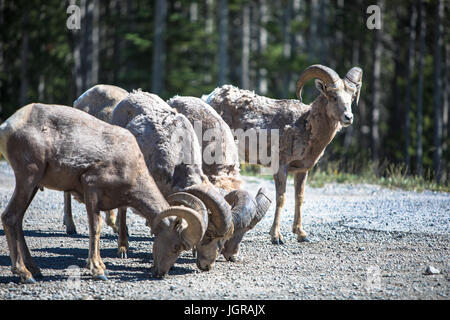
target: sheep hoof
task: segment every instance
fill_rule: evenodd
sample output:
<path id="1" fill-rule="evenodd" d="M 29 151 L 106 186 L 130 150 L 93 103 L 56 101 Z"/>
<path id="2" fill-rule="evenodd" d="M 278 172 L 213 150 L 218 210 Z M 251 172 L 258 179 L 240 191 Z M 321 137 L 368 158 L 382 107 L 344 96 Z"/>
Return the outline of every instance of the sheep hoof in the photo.
<path id="1" fill-rule="evenodd" d="M 312 241 L 308 238 L 306 237 L 302 238 L 304 237 L 298 237 L 298 242 L 304 242 L 308 243 Z"/>
<path id="2" fill-rule="evenodd" d="M 284 244 L 284 240 L 283 242 L 282 238 L 275 238 L 273 239 L 272 240 L 272 244 L 278 245 L 282 245 Z"/>
<path id="3" fill-rule="evenodd" d="M 94 280 L 106 281 L 108 280 L 106 276 L 104 274 L 100 275 L 94 276 Z"/>
<path id="4" fill-rule="evenodd" d="M 36 282 L 36 280 L 32 277 L 25 279 L 21 279 L 21 283 L 24 284 L 35 284 Z"/>
<path id="5" fill-rule="evenodd" d="M 120 248 L 119 246 L 118 253 L 118 257 L 121 259 L 127 259 L 127 248 L 125 246 L 121 246 Z"/>
<path id="6" fill-rule="evenodd" d="M 74 228 L 66 228 L 66 234 L 69 235 L 76 235 L 77 233 L 76 229 Z"/>

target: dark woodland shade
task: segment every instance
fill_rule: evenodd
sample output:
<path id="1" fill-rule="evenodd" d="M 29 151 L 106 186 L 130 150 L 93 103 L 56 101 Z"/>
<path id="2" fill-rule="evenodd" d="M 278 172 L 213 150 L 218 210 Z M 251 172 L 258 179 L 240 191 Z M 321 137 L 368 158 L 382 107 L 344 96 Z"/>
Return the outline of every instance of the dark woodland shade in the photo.
<path id="1" fill-rule="evenodd" d="M 137 88 L 156 92 L 166 99 L 178 94 L 199 97 L 210 92 L 222 82 L 249 89 L 273 98 L 296 98 L 296 80 L 303 69 L 314 64 L 327 65 L 342 76 L 353 66 L 361 67 L 365 72 L 366 85 L 361 88 L 359 105 L 354 107 L 354 125 L 338 135 L 319 165 L 326 165 L 328 160 L 340 160 L 344 169 L 358 171 L 369 159 L 408 164 L 410 173 L 436 171 L 442 182 L 449 180 L 450 164 L 449 86 L 450 32 L 450 6 L 446 0 L 427 1 L 419 0 L 378 1 L 381 6 L 382 30 L 367 29 L 367 7 L 374 3 L 369 1 L 241 0 L 190 1 L 186 0 L 126 1 L 113 0 L 108 2 L 88 0 L 82 2 L 81 30 L 69 30 L 66 26 L 68 1 L 0 1 L 0 119 L 4 120 L 22 105 L 35 101 L 71 105 L 78 95 L 97 83 L 113 84 L 130 91 Z M 310 103 L 318 92 L 308 83 L 303 90 L 304 100 Z"/>

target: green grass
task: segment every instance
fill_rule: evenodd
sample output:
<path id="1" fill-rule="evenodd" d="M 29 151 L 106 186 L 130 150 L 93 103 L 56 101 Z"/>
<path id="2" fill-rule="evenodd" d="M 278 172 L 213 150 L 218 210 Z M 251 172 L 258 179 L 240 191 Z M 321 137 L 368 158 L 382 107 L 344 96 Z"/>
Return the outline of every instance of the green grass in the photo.
<path id="1" fill-rule="evenodd" d="M 450 183 L 447 181 L 438 185 L 432 178 L 432 173 L 428 170 L 425 175 L 421 177 L 408 174 L 405 165 L 385 164 L 381 166 L 373 163 L 369 163 L 357 173 L 350 173 L 339 170 L 340 166 L 338 162 L 330 162 L 325 165 L 316 167 L 309 173 L 307 182 L 310 187 L 322 187 L 328 183 L 368 184 L 375 184 L 390 188 L 395 188 L 419 192 L 425 190 L 444 192 L 450 192 Z M 253 176 L 257 176 L 266 179 L 271 180 L 273 176 L 265 175 L 260 175 L 258 166 L 245 164 L 241 166 L 241 171 L 242 175 Z"/>

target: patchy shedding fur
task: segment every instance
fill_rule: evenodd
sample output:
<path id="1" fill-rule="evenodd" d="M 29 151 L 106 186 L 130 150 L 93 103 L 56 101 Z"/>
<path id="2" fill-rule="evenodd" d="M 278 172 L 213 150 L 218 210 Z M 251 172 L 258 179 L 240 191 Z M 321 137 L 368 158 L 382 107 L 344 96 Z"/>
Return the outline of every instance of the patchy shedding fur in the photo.
<path id="1" fill-rule="evenodd" d="M 283 243 L 279 225 L 281 211 L 285 201 L 286 181 L 288 172 L 294 173 L 294 179 L 296 199 L 293 232 L 297 234 L 299 242 L 306 239 L 306 233 L 303 229 L 301 219 L 301 209 L 308 171 L 317 163 L 324 153 L 325 148 L 332 140 L 341 127 L 350 125 L 353 120 L 351 106 L 354 99 L 358 100 L 360 89 L 362 85 L 362 70 L 357 67 L 352 68 L 342 80 L 335 71 L 325 66 L 319 65 L 314 65 L 309 67 L 301 74 L 297 83 L 297 94 L 300 100 L 274 99 L 260 96 L 248 90 L 244 90 L 228 85 L 217 88 L 209 95 L 204 97 L 205 101 L 213 107 L 230 127 L 235 130 L 240 129 L 245 131 L 249 129 L 266 130 L 268 138 L 266 154 L 270 154 L 271 142 L 270 131 L 274 129 L 279 130 L 279 143 L 278 166 L 257 159 L 259 164 L 279 168 L 274 175 L 276 190 L 276 207 L 274 221 L 270 234 L 274 243 Z M 307 105 L 301 102 L 301 93 L 303 85 L 312 78 L 316 78 L 316 87 L 321 93 L 311 104 Z M 241 160 L 248 162 L 253 159 L 249 159 L 249 145 L 245 144 L 245 154 L 239 154 Z M 261 151 L 261 142 L 258 141 L 257 150 Z M 262 153 L 258 152 L 258 159 Z"/>
<path id="2" fill-rule="evenodd" d="M 138 90 L 131 93 L 117 105 L 113 112 L 112 123 L 127 129 L 134 135 L 143 153 L 148 168 L 160 190 L 167 197 L 173 193 L 179 191 L 190 193 L 204 202 L 205 207 L 210 211 L 207 230 L 203 239 L 197 246 L 197 265 L 203 270 L 210 270 L 210 261 L 214 262 L 217 255 L 217 242 L 230 237 L 233 232 L 231 208 L 220 193 L 209 180 L 202 170 L 202 157 L 200 149 L 200 145 L 193 127 L 190 122 L 183 114 L 179 113 L 156 95 Z M 205 267 L 204 261 L 208 261 Z"/>
<path id="3" fill-rule="evenodd" d="M 218 188 L 229 192 L 236 189 L 240 189 L 242 182 L 240 175 L 240 166 L 237 148 L 233 135 L 229 127 L 211 106 L 200 99 L 195 97 L 184 97 L 176 96 L 168 101 L 169 105 L 188 118 L 196 131 L 197 136 L 203 157 L 202 167 L 203 171 L 208 177 L 211 182 Z M 212 150 L 219 150 L 220 154 L 217 158 L 219 160 L 208 164 L 205 160 L 206 153 Z M 208 130 L 214 133 L 214 137 L 209 137 L 204 134 Z"/>
<path id="4" fill-rule="evenodd" d="M 224 248 L 223 253 L 226 259 L 230 261 L 235 261 L 239 250 L 239 246 L 245 233 L 252 228 L 260 221 L 267 211 L 270 205 L 271 201 L 265 189 L 261 188 L 255 198 L 248 192 L 242 189 L 242 181 L 239 170 L 239 161 L 238 150 L 232 133 L 230 128 L 210 105 L 206 104 L 203 100 L 193 97 L 182 97 L 176 96 L 167 102 L 179 112 L 184 114 L 195 127 L 195 123 L 201 123 L 201 130 L 197 130 L 197 134 L 204 150 L 216 147 L 223 154 L 222 158 L 223 162 L 209 164 L 205 163 L 205 158 L 203 158 L 203 170 L 215 187 L 221 190 L 227 201 L 232 207 L 233 224 L 234 228 L 233 232 L 224 237 Z M 206 129 L 215 128 L 217 136 L 215 140 L 210 140 L 203 137 Z M 221 145 L 215 145 L 219 141 Z"/>
<path id="5" fill-rule="evenodd" d="M 245 130 L 252 129 L 280 129 L 280 164 L 288 164 L 290 171 L 308 170 L 314 166 L 323 154 L 324 148 L 333 138 L 340 127 L 340 123 L 334 124 L 330 123 L 326 109 L 323 105 L 326 99 L 324 97 L 320 97 L 310 105 L 303 104 L 297 100 L 278 100 L 260 96 L 251 91 L 240 89 L 230 85 L 226 85 L 215 90 L 213 95 L 209 97 L 210 104 L 222 117 L 225 122 L 232 128 Z M 270 148 L 270 133 L 269 135 L 268 148 Z M 246 151 L 246 158 L 241 160 L 248 160 L 248 154 Z M 299 165 L 300 160 L 305 164 Z"/>

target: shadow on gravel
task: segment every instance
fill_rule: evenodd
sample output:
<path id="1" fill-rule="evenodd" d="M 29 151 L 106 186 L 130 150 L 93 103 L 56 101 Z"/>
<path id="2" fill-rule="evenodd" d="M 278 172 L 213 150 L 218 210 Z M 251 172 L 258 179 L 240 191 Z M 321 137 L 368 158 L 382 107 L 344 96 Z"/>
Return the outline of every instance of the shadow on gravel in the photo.
<path id="1" fill-rule="evenodd" d="M 49 275 L 45 275 L 44 273 L 43 277 L 39 278 L 36 279 L 37 282 L 46 282 L 61 281 L 67 279 L 67 276 Z M 18 284 L 20 283 L 20 279 L 18 276 L 12 275 L 10 276 L 0 276 L 0 284 L 3 283 L 8 283 L 12 282 Z"/>

